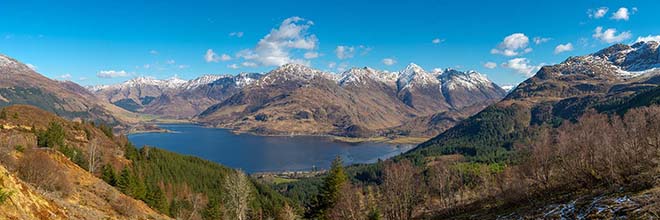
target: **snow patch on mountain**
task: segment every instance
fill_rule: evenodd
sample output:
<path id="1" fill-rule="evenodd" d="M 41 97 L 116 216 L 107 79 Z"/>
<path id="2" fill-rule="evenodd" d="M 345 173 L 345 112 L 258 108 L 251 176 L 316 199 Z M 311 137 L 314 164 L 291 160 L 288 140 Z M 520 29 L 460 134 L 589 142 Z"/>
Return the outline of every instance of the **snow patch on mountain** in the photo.
<path id="1" fill-rule="evenodd" d="M 399 77 L 397 81 L 397 85 L 400 91 L 401 90 L 417 86 L 421 86 L 436 85 L 440 84 L 440 82 L 436 76 L 425 71 L 419 66 L 411 62 L 406 68 L 399 73 Z"/>
<path id="2" fill-rule="evenodd" d="M 220 79 L 224 78 L 233 77 L 230 75 L 219 75 L 207 74 L 189 81 L 183 84 L 182 88 L 186 89 L 187 90 L 193 89 L 201 86 L 210 84 Z"/>
<path id="3" fill-rule="evenodd" d="M 276 69 L 271 71 L 264 76 L 255 83 L 255 85 L 263 87 L 263 86 L 275 84 L 289 81 L 306 82 L 318 77 L 324 78 L 332 80 L 336 80 L 336 77 L 332 74 L 311 68 L 307 66 L 300 64 L 285 64 Z"/>
<path id="4" fill-rule="evenodd" d="M 487 87 L 493 87 L 492 82 L 483 75 L 475 71 L 468 71 L 464 72 L 452 69 L 446 69 L 442 75 L 438 76 L 441 82 L 443 87 L 446 87 L 451 90 L 454 90 L 458 88 L 466 88 L 470 90 L 476 90 L 480 88 Z"/>
<path id="5" fill-rule="evenodd" d="M 219 75 L 209 74 L 190 80 L 184 80 L 177 77 L 176 76 L 165 80 L 160 80 L 153 77 L 137 77 L 122 83 L 113 85 L 104 85 L 88 86 L 87 89 L 93 92 L 97 92 L 103 90 L 118 90 L 134 88 L 154 87 L 160 90 L 190 90 L 202 86 L 211 84 L 222 79 L 228 79 L 232 80 L 235 86 L 240 88 L 252 84 L 261 75 L 250 73 L 243 73 L 236 75 Z"/>
<path id="6" fill-rule="evenodd" d="M 337 81 L 340 86 L 353 85 L 365 85 L 368 80 L 372 80 L 383 83 L 388 84 L 394 84 L 398 77 L 398 73 L 394 72 L 380 71 L 367 67 L 362 68 L 352 68 L 342 73 L 337 79 Z"/>

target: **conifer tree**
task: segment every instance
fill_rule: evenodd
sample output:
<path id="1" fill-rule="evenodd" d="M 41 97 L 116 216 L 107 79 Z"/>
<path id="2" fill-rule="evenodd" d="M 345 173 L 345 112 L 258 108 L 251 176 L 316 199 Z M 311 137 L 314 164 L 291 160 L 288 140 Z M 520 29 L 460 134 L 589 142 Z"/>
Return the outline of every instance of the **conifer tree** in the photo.
<path id="1" fill-rule="evenodd" d="M 316 206 L 313 211 L 313 216 L 318 219 L 328 219 L 327 212 L 330 209 L 336 204 L 342 187 L 348 181 L 348 177 L 345 172 L 343 167 L 341 158 L 338 155 L 332 163 L 331 168 L 328 173 L 324 180 L 323 184 L 320 189 L 318 197 Z"/>
<path id="2" fill-rule="evenodd" d="M 107 183 L 112 186 L 117 186 L 117 177 L 115 172 L 111 165 L 107 164 L 108 165 L 104 165 L 102 169 L 102 179 Z"/>

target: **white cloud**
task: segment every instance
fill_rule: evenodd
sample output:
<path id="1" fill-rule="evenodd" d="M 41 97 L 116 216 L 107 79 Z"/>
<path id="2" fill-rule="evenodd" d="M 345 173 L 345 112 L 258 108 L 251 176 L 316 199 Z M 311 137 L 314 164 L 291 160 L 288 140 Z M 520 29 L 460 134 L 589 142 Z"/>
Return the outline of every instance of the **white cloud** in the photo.
<path id="1" fill-rule="evenodd" d="M 616 20 L 625 20 L 625 21 L 629 20 L 630 13 L 628 9 L 624 7 L 621 7 L 623 8 L 619 8 L 612 16 L 611 19 Z M 634 11 L 636 11 L 635 9 Z"/>
<path id="2" fill-rule="evenodd" d="M 656 36 L 650 35 L 649 35 L 645 37 L 638 37 L 636 41 L 634 42 L 642 42 L 655 41 L 660 42 L 660 35 L 654 35 Z"/>
<path id="3" fill-rule="evenodd" d="M 299 17 L 291 17 L 284 20 L 279 27 L 273 29 L 259 41 L 254 49 L 245 49 L 236 54 L 246 60 L 250 60 L 259 65 L 264 66 L 277 66 L 289 63 L 295 63 L 308 64 L 306 60 L 294 58 L 290 53 L 293 50 L 313 50 L 317 47 L 318 41 L 316 36 L 308 33 L 308 30 L 314 23 Z"/>
<path id="4" fill-rule="evenodd" d="M 444 39 L 436 38 L 432 40 L 433 45 L 434 44 L 438 44 L 444 42 Z"/>
<path id="5" fill-rule="evenodd" d="M 177 68 L 180 69 L 185 69 L 191 66 L 187 65 L 178 65 Z"/>
<path id="6" fill-rule="evenodd" d="M 231 60 L 231 56 L 227 54 L 224 54 L 220 55 L 220 60 L 223 61 L 227 61 Z"/>
<path id="7" fill-rule="evenodd" d="M 361 50 L 360 55 L 364 56 L 368 54 L 368 53 L 372 51 L 373 48 L 363 45 L 359 45 L 358 49 L 359 48 Z"/>
<path id="8" fill-rule="evenodd" d="M 158 51 L 154 50 L 150 50 L 149 53 L 153 55 L 157 55 L 160 53 Z"/>
<path id="9" fill-rule="evenodd" d="M 533 40 L 533 42 L 537 45 L 544 43 L 545 43 L 551 40 L 551 38 L 541 37 L 534 37 Z"/>
<path id="10" fill-rule="evenodd" d="M 497 67 L 497 63 L 493 62 L 487 62 L 482 65 L 486 68 L 491 69 L 493 69 Z"/>
<path id="11" fill-rule="evenodd" d="M 230 55 L 226 54 L 219 55 L 212 50 L 213 49 L 208 49 L 204 56 L 205 61 L 208 62 L 214 62 L 216 63 L 220 61 L 228 61 L 232 59 L 232 58 Z"/>
<path id="12" fill-rule="evenodd" d="M 79 77 L 80 82 L 81 81 L 84 81 L 88 79 L 87 77 Z"/>
<path id="13" fill-rule="evenodd" d="M 390 66 L 396 63 L 397 61 L 395 59 L 391 58 L 386 58 L 382 60 L 382 63 L 388 66 Z"/>
<path id="14" fill-rule="evenodd" d="M 331 68 L 332 69 L 336 67 L 337 63 L 335 62 L 332 62 L 328 63 L 328 68 Z"/>
<path id="15" fill-rule="evenodd" d="M 245 67 L 257 67 L 258 65 L 256 63 L 252 62 L 243 62 L 241 65 Z"/>
<path id="16" fill-rule="evenodd" d="M 525 58 L 514 58 L 502 64 L 502 66 L 513 70 L 517 72 L 526 76 L 532 76 L 536 70 L 537 70 L 541 67 L 539 66 L 535 66 L 530 64 L 529 60 Z"/>
<path id="17" fill-rule="evenodd" d="M 239 65 L 235 64 L 231 64 L 227 66 L 228 68 L 233 69 L 238 69 L 241 67 Z"/>
<path id="18" fill-rule="evenodd" d="M 233 32 L 229 33 L 229 36 L 234 37 L 240 38 L 243 37 L 244 33 L 245 32 Z"/>
<path id="19" fill-rule="evenodd" d="M 590 18 L 598 19 L 604 17 L 609 10 L 609 8 L 605 7 L 599 7 L 601 8 L 593 9 L 589 9 L 588 12 L 587 12 Z"/>
<path id="20" fill-rule="evenodd" d="M 341 46 L 337 46 L 335 50 L 335 55 L 336 53 L 337 58 L 342 59 L 346 59 L 351 58 L 354 56 L 355 52 L 355 48 L 352 46 L 347 46 L 339 45 Z"/>
<path id="21" fill-rule="evenodd" d="M 443 72 L 443 69 L 441 68 L 434 68 L 432 71 L 432 73 L 437 74 L 439 74 Z"/>
<path id="22" fill-rule="evenodd" d="M 35 71 L 39 70 L 37 69 L 39 68 L 35 65 L 28 63 L 26 63 L 26 66 L 32 70 Z"/>
<path id="23" fill-rule="evenodd" d="M 616 43 L 621 42 L 628 39 L 632 36 L 630 31 L 628 31 L 622 32 L 617 35 L 617 30 L 613 28 L 606 29 L 604 32 L 602 26 L 598 26 L 594 31 L 594 34 L 592 35 L 594 38 L 606 43 Z"/>
<path id="24" fill-rule="evenodd" d="M 114 70 L 102 70 L 104 71 L 100 71 L 97 73 L 97 77 L 102 78 L 110 78 L 125 77 L 129 75 L 130 74 L 123 70 L 118 71 Z"/>
<path id="25" fill-rule="evenodd" d="M 574 49 L 572 43 L 569 43 L 565 44 L 560 44 L 555 47 L 554 52 L 556 54 L 562 53 L 563 52 L 572 51 Z"/>
<path id="26" fill-rule="evenodd" d="M 57 77 L 64 80 L 68 80 L 72 78 L 72 75 L 67 73 L 65 74 L 63 74 L 59 76 Z"/>
<path id="27" fill-rule="evenodd" d="M 204 58 L 206 62 L 218 62 L 220 61 L 220 57 L 211 49 L 207 49 L 206 54 L 205 52 Z"/>
<path id="28" fill-rule="evenodd" d="M 318 58 L 319 54 L 318 52 L 310 51 L 309 51 L 305 53 L 304 56 L 305 59 L 311 59 Z"/>
<path id="29" fill-rule="evenodd" d="M 514 33 L 504 38 L 504 40 L 495 48 L 491 49 L 491 54 L 501 54 L 505 56 L 516 56 L 521 54 L 528 53 L 532 51 L 532 49 L 528 47 L 529 43 L 529 38 L 522 33 Z"/>
<path id="30" fill-rule="evenodd" d="M 176 61 L 172 59 L 168 60 L 167 59 L 166 63 L 171 65 L 176 63 Z"/>

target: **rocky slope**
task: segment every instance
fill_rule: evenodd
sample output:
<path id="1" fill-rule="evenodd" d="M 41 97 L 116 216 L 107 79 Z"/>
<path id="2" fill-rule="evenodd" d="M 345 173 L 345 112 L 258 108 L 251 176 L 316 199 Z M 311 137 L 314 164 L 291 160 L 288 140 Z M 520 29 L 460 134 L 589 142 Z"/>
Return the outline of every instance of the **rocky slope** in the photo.
<path id="1" fill-rule="evenodd" d="M 52 80 L 41 75 L 18 61 L 4 55 L 0 55 L 0 107 L 16 104 L 27 104 L 37 106 L 43 109 L 57 114 L 70 119 L 81 119 L 93 121 L 100 121 L 110 124 L 119 124 L 120 122 L 105 106 L 101 105 L 94 95 L 81 86 L 71 82 L 63 82 Z"/>
<path id="2" fill-rule="evenodd" d="M 618 44 L 589 55 L 569 58 L 560 64 L 542 67 L 534 76 L 520 84 L 502 100 L 432 139 L 421 144 L 405 156 L 418 159 L 430 156 L 449 153 L 463 153 L 477 160 L 495 160 L 506 159 L 507 151 L 511 149 L 514 142 L 533 134 L 535 128 L 541 125 L 557 126 L 564 120 L 574 120 L 590 108 L 602 112 L 624 113 L 628 108 L 660 103 L 659 89 L 660 79 L 658 42 L 642 42 L 631 45 Z"/>
<path id="3" fill-rule="evenodd" d="M 505 94 L 503 90 L 480 74 L 475 72 L 464 72 L 448 69 L 445 74 L 429 73 L 413 63 L 400 72 L 390 72 L 380 71 L 369 68 L 354 68 L 340 74 L 331 74 L 296 64 L 286 64 L 266 74 L 257 81 L 221 102 L 208 108 L 197 117 L 197 121 L 215 126 L 232 128 L 237 130 L 267 134 L 328 134 L 355 137 L 364 137 L 384 135 L 433 135 L 450 126 L 461 117 L 472 114 L 480 109 L 474 106 L 485 106 L 498 100 Z M 433 118 L 433 114 L 452 112 L 444 115 L 447 119 L 426 120 L 421 118 Z M 423 125 L 423 129 L 398 129 L 405 124 L 410 128 Z"/>

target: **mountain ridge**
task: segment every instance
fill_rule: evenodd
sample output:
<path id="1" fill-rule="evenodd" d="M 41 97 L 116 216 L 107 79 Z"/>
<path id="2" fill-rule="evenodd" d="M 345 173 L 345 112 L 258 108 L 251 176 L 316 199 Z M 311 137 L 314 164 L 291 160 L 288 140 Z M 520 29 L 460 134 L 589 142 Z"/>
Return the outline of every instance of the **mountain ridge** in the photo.
<path id="1" fill-rule="evenodd" d="M 246 87 L 238 93 L 217 104 L 210 107 L 196 116 L 195 121 L 214 126 L 232 128 L 236 130 L 266 134 L 329 134 L 341 136 L 364 137 L 387 135 L 418 135 L 422 133 L 398 133 L 392 129 L 417 117 L 426 116 L 445 111 L 458 111 L 477 104 L 493 102 L 504 96 L 505 91 L 476 71 L 462 72 L 448 69 L 448 75 L 428 73 L 413 62 L 400 72 L 379 71 L 368 67 L 350 69 L 340 74 L 331 74 L 299 64 L 286 64 L 267 73 L 253 84 Z M 449 85 L 447 89 L 443 95 L 442 84 Z M 472 93 L 485 93 L 475 97 Z M 447 97 L 452 97 L 451 104 L 447 101 Z M 456 120 L 444 121 L 451 124 Z M 321 101 L 316 97 L 325 97 Z"/>

